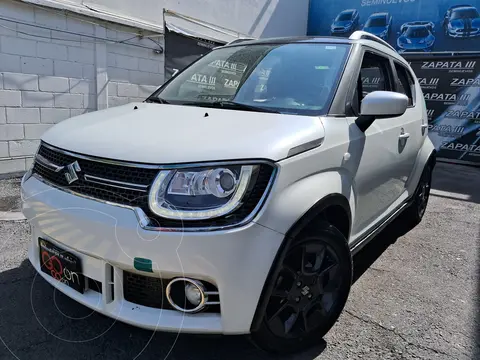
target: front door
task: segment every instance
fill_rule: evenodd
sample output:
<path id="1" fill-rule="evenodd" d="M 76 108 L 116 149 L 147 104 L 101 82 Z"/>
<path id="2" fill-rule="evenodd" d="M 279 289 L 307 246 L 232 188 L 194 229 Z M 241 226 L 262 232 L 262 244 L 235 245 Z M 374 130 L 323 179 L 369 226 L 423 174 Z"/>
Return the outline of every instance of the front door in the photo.
<path id="1" fill-rule="evenodd" d="M 406 179 L 409 175 L 407 167 L 402 165 L 401 154 L 405 151 L 402 147 L 407 130 L 404 126 L 402 117 L 378 119 L 363 133 L 355 124 L 356 117 L 350 117 L 346 119 L 349 124 L 350 148 L 349 152 L 351 157 L 346 166 L 353 176 L 357 202 L 354 220 L 352 226 L 352 241 L 368 232 L 374 224 L 388 213 L 404 192 Z M 357 89 L 354 102 L 360 110 L 362 98 L 369 93 L 376 90 L 395 91 L 394 73 L 389 59 L 373 52 L 365 52 L 359 78 L 357 80 Z"/>

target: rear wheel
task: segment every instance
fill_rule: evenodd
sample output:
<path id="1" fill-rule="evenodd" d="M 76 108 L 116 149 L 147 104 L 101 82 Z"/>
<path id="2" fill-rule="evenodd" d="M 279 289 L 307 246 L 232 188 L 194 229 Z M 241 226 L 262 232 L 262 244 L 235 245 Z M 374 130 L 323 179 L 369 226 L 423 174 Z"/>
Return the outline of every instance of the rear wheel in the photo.
<path id="1" fill-rule="evenodd" d="M 293 241 L 285 256 L 281 261 L 261 324 L 259 330 L 252 334 L 252 339 L 256 345 L 267 351 L 277 353 L 286 353 L 298 351 L 319 342 L 335 323 L 344 307 L 349 294 L 352 278 L 352 259 L 345 237 L 333 226 L 327 223 L 319 229 L 300 235 L 298 240 Z"/>
<path id="2" fill-rule="evenodd" d="M 428 204 L 431 187 L 432 171 L 433 169 L 431 164 L 427 164 L 424 169 L 414 194 L 412 203 L 409 208 L 405 210 L 401 217 L 405 224 L 411 229 L 412 229 L 420 223 L 423 218 Z"/>

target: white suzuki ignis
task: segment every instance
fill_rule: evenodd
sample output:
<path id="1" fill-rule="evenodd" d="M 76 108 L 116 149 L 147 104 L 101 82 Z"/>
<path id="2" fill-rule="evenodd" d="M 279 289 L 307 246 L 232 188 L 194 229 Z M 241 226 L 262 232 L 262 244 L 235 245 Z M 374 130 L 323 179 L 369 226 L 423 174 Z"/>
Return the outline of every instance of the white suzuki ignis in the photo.
<path id="1" fill-rule="evenodd" d="M 162 331 L 215 334 L 248 334 L 259 347 L 272 352 L 297 351 L 315 343 L 333 326 L 345 305 L 352 282 L 352 256 L 396 217 L 411 229 L 422 220 L 428 200 L 435 150 L 428 137 L 427 113 L 421 88 L 409 64 L 379 37 L 357 31 L 349 38 L 289 38 L 236 42 L 213 50 L 170 79 L 143 103 L 134 103 L 78 116 L 55 125 L 43 137 L 33 165 L 22 180 L 23 212 L 33 228 L 28 257 L 37 271 L 57 289 L 87 307 L 136 327 Z"/>

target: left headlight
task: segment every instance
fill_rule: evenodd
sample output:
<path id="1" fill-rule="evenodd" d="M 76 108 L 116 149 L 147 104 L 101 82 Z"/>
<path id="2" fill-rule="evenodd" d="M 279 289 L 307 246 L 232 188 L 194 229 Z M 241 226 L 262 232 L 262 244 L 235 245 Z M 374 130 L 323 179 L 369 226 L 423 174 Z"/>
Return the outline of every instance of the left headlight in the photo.
<path id="1" fill-rule="evenodd" d="M 221 165 L 213 167 L 203 167 L 180 169 L 164 170 L 160 171 L 152 185 L 149 195 L 149 208 L 155 214 L 166 219 L 185 220 L 202 220 L 224 216 L 233 212 L 241 206 L 246 196 L 255 184 L 260 165 Z"/>

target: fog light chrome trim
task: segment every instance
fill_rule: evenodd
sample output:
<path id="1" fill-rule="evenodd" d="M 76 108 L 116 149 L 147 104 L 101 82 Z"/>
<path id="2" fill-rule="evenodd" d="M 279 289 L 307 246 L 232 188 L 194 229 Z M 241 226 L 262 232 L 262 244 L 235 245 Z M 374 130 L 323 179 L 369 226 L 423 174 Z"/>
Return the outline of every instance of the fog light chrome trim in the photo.
<path id="1" fill-rule="evenodd" d="M 208 295 L 214 295 L 214 292 L 207 292 L 204 286 L 200 281 L 192 279 L 186 278 L 176 278 L 169 282 L 166 288 L 166 296 L 169 303 L 173 308 L 179 311 L 186 313 L 196 313 L 201 311 L 208 305 L 214 305 L 214 303 L 208 303 Z M 183 307 L 176 304 L 173 300 L 171 295 L 172 285 L 178 282 L 188 283 L 196 287 L 200 292 L 201 296 L 201 300 L 199 304 L 195 308 L 191 309 L 187 309 Z M 185 301 L 188 301 L 185 293 Z"/>

